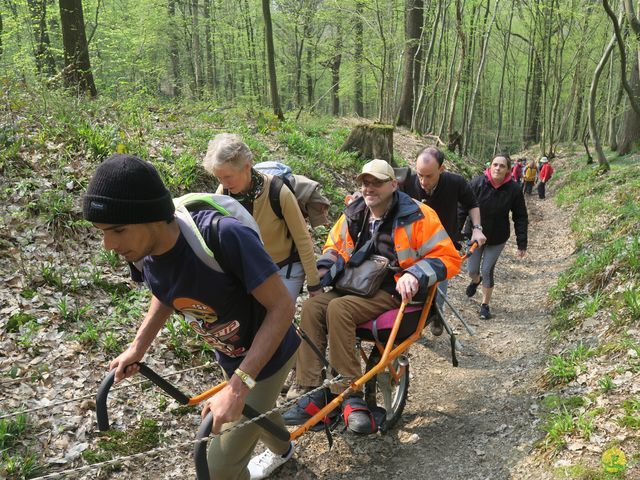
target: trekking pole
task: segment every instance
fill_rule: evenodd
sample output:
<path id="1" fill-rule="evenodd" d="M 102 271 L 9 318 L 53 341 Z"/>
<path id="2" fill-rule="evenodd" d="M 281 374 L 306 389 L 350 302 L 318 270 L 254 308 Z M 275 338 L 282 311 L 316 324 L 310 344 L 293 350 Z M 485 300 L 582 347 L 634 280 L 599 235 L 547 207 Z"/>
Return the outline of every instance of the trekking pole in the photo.
<path id="1" fill-rule="evenodd" d="M 462 345 L 458 341 L 454 332 L 452 328 L 444 318 L 440 309 L 436 304 L 436 308 L 440 315 L 442 323 L 450 338 L 451 349 L 452 363 L 454 367 L 457 367 L 459 364 L 456 353 L 456 349 L 462 350 Z"/>
<path id="2" fill-rule="evenodd" d="M 451 304 L 446 295 L 443 294 L 443 293 L 438 286 L 438 293 L 441 295 L 445 302 L 451 309 L 455 315 L 461 322 L 469 334 L 472 336 L 476 335 L 475 331 L 464 319 L 461 315 L 452 304 Z M 444 322 L 444 317 L 438 306 L 438 309 Z"/>

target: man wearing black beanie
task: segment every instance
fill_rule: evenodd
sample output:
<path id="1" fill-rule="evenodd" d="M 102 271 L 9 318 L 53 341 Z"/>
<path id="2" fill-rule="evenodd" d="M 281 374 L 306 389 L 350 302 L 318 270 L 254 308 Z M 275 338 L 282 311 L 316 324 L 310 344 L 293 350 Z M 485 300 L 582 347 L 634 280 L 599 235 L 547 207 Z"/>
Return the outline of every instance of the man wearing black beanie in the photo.
<path id="1" fill-rule="evenodd" d="M 218 434 L 224 424 L 239 421 L 245 403 L 260 411 L 271 410 L 294 360 L 294 355 L 300 341 L 293 328 L 294 304 L 278 274 L 278 269 L 264 249 L 256 232 L 235 219 L 210 209 L 190 213 L 198 229 L 214 255 L 227 260 L 222 262 L 231 272 L 219 272 L 206 265 L 190 247 L 175 219 L 173 199 L 153 165 L 134 156 L 117 154 L 106 159 L 95 171 L 83 200 L 83 216 L 102 232 L 105 249 L 115 251 L 130 263 L 133 280 L 147 284 L 152 294 L 150 307 L 131 345 L 111 363 L 109 369 L 116 369 L 115 382 L 139 372 L 138 364 L 173 311 L 183 314 L 188 323 L 215 349 L 217 357 L 228 379 L 226 386 L 204 404 L 203 416 L 210 410 L 213 414 L 213 433 Z M 278 439 L 254 424 L 213 437 L 208 456 L 210 475 L 216 479 L 264 478 L 293 455 L 293 443 Z M 270 449 L 251 460 L 251 454 L 259 438 Z M 276 423 L 285 426 L 279 414 L 269 417 Z M 211 241 L 216 233 L 219 241 Z"/>

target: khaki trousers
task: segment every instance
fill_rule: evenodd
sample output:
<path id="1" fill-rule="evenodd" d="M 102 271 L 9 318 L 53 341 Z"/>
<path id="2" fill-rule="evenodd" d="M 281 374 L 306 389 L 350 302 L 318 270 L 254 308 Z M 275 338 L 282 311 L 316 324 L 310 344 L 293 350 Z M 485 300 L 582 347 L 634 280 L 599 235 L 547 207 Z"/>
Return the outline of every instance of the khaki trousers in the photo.
<path id="1" fill-rule="evenodd" d="M 343 295 L 335 291 L 320 294 L 307 300 L 302 307 L 301 328 L 321 352 L 325 353 L 328 343 L 329 351 L 329 363 L 346 379 L 351 380 L 362 376 L 360 360 L 355 351 L 355 326 L 373 319 L 385 311 L 398 308 L 400 301 L 381 289 L 371 298 L 365 298 L 353 295 Z M 296 369 L 296 380 L 298 385 L 309 387 L 319 386 L 322 381 L 321 374 L 322 362 L 304 340 L 299 348 Z M 345 387 L 338 384 L 331 387 L 332 393 L 341 393 Z"/>
<path id="2" fill-rule="evenodd" d="M 213 480 L 247 480 L 251 478 L 247 467 L 258 440 L 262 441 L 272 452 L 281 455 L 287 452 L 290 442 L 284 442 L 274 437 L 255 423 L 252 423 L 240 429 L 213 437 L 208 452 L 208 461 L 210 477 Z M 258 382 L 248 395 L 246 403 L 261 413 L 273 408 L 288 374 L 294 364 L 295 354 L 281 369 L 271 376 Z M 267 417 L 276 424 L 286 429 L 281 414 L 277 413 Z M 225 430 L 232 427 L 237 423 L 248 420 L 243 416 L 238 422 L 225 425 Z"/>

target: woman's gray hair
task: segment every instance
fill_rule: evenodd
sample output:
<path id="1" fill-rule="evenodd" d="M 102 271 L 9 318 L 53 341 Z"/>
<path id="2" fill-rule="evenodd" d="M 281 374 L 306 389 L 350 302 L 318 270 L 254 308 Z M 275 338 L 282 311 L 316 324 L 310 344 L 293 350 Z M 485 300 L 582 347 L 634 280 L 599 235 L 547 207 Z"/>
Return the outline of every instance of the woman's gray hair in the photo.
<path id="1" fill-rule="evenodd" d="M 203 166 L 206 171 L 212 174 L 216 168 L 225 165 L 229 165 L 237 169 L 241 169 L 247 163 L 251 164 L 253 161 L 253 155 L 248 146 L 244 143 L 239 135 L 226 133 L 222 133 L 217 135 L 209 142 L 207 152 L 203 160 Z"/>

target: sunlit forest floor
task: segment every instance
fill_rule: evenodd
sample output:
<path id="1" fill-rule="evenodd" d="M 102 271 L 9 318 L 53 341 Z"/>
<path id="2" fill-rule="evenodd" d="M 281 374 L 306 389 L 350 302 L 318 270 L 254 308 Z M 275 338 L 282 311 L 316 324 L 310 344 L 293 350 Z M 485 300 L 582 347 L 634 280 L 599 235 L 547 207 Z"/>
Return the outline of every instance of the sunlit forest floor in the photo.
<path id="1" fill-rule="evenodd" d="M 350 154 L 335 153 L 355 120 L 306 117 L 281 123 L 261 110 L 218 109 L 210 105 L 155 104 L 133 99 L 117 104 L 104 99 L 85 104 L 54 97 L 43 107 L 17 95 L 1 114 L 0 180 L 3 211 L 0 226 L 0 441 L 0 478 L 28 478 L 160 448 L 159 455 L 125 460 L 117 465 L 78 472 L 80 478 L 194 478 L 190 446 L 174 448 L 193 439 L 200 420 L 198 409 L 183 409 L 145 382 L 114 393 L 108 405 L 115 432 L 105 436 L 96 432 L 94 395 L 110 360 L 130 341 L 146 307 L 147 291 L 130 286 L 126 267 L 115 255 L 102 251 L 98 237 L 80 217 L 80 199 L 94 166 L 113 151 L 129 151 L 156 163 L 173 194 L 213 189 L 199 164 L 210 136 L 223 130 L 241 133 L 259 159 L 278 158 L 292 165 L 295 171 L 319 180 L 333 204 L 331 215 L 335 218 L 362 162 Z M 547 201 L 529 197 L 530 247 L 524 260 L 515 258 L 515 244 L 509 243 L 498 265 L 492 320 L 478 319 L 478 300 L 464 297 L 465 275 L 454 280 L 449 293 L 454 305 L 479 332 L 471 338 L 450 314 L 463 346 L 458 369 L 451 366 L 448 338 L 427 337 L 410 352 L 411 390 L 404 416 L 392 432 L 365 437 L 338 434 L 330 452 L 323 433 L 302 436 L 295 455 L 273 478 L 433 478 L 450 479 L 639 478 L 640 366 L 638 234 L 640 193 L 638 159 L 632 156 L 614 161 L 610 176 L 599 177 L 570 149 L 560 154 Z M 160 373 L 182 372 L 170 379 L 190 394 L 204 390 L 220 379 L 209 352 L 178 316 L 173 317 L 148 355 L 147 362 Z M 409 163 L 424 139 L 401 128 L 394 135 L 398 163 Z M 468 162 L 450 154 L 447 169 L 478 172 L 486 158 Z M 319 229 L 313 234 L 317 244 L 322 244 L 327 230 Z"/>

